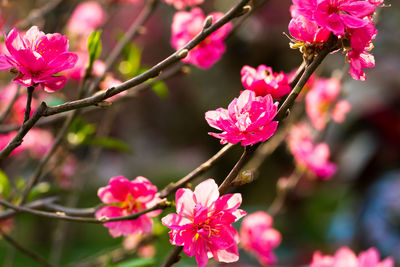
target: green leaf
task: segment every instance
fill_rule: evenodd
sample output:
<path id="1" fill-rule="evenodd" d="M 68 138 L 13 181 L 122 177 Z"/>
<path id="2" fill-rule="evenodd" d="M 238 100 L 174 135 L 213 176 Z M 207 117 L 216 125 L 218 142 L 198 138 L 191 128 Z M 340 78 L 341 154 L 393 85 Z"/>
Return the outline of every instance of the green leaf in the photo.
<path id="1" fill-rule="evenodd" d="M 157 96 L 163 99 L 167 98 L 169 94 L 168 88 L 164 82 L 160 81 L 154 83 L 151 87 L 153 91 L 157 94 Z"/>
<path id="2" fill-rule="evenodd" d="M 7 198 L 9 194 L 11 189 L 9 181 L 7 176 L 1 169 L 0 172 L 0 196 L 3 198 Z"/>
<path id="3" fill-rule="evenodd" d="M 132 150 L 130 146 L 126 143 L 118 139 L 113 138 L 109 137 L 96 137 L 86 140 L 84 143 L 88 145 L 92 145 L 101 147 L 115 150 L 127 153 L 132 153 Z"/>
<path id="4" fill-rule="evenodd" d="M 137 259 L 128 260 L 115 265 L 117 267 L 145 267 L 154 266 L 155 262 L 156 261 L 152 258 L 135 258 Z"/>
<path id="5" fill-rule="evenodd" d="M 95 60 L 100 56 L 102 48 L 101 35 L 101 30 L 96 31 L 92 32 L 88 39 L 87 43 L 88 47 L 89 57 L 89 62 L 88 69 L 91 69 Z"/>
<path id="6" fill-rule="evenodd" d="M 135 76 L 139 73 L 141 61 L 141 56 L 142 52 L 140 48 L 136 46 L 132 43 L 129 44 L 124 47 L 125 60 L 121 61 L 119 65 L 119 71 L 125 76 L 130 77 Z"/>
<path id="7" fill-rule="evenodd" d="M 41 195 L 49 192 L 51 187 L 49 183 L 45 182 L 42 182 L 33 187 L 31 191 L 29 192 L 28 197 L 27 199 L 30 200 L 34 199 L 39 196 Z"/>

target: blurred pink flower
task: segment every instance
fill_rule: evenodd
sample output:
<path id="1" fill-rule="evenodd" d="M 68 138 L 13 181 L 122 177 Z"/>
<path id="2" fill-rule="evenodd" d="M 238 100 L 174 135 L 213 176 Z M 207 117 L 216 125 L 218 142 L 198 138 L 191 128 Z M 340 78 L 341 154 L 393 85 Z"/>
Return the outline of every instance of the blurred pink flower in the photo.
<path id="1" fill-rule="evenodd" d="M 232 23 L 228 23 L 213 33 L 191 50 L 186 57 L 181 60 L 184 62 L 189 63 L 205 69 L 211 67 L 214 63 L 220 59 L 226 48 L 225 47 L 224 40 L 232 28 Z M 203 12 L 200 8 L 193 8 L 190 12 L 182 11 L 176 12 L 173 19 L 172 30 L 171 45 L 178 50 L 184 46 L 199 33 L 202 31 L 205 18 Z M 217 21 L 223 14 L 219 12 L 215 12 L 210 14 L 213 18 L 213 22 Z"/>
<path id="2" fill-rule="evenodd" d="M 289 26 L 289 31 L 292 36 L 296 39 L 300 41 L 311 43 L 318 42 L 326 42 L 329 37 L 331 32 L 325 28 L 319 27 L 317 23 L 303 16 L 300 15 L 295 17 L 290 21 Z"/>
<path id="3" fill-rule="evenodd" d="M 351 104 L 347 101 L 343 100 L 339 100 L 335 105 L 331 113 L 331 117 L 335 122 L 340 123 L 344 122 L 346 115 L 351 109 Z"/>
<path id="4" fill-rule="evenodd" d="M 162 223 L 170 229 L 170 241 L 173 245 L 184 246 L 183 250 L 187 255 L 191 257 L 195 256 L 198 266 L 202 267 L 206 266 L 208 260 L 212 255 L 217 261 L 224 262 L 236 262 L 239 258 L 238 248 L 239 236 L 232 224 L 247 213 L 242 210 L 238 209 L 242 201 L 240 193 L 219 196 L 218 187 L 213 179 L 209 179 L 197 185 L 194 191 L 187 189 L 179 189 L 176 193 L 176 205 L 177 213 L 169 214 L 162 219 Z"/>
<path id="5" fill-rule="evenodd" d="M 245 146 L 254 144 L 259 142 L 263 142 L 270 138 L 275 132 L 279 123 L 273 120 L 277 112 L 277 101 L 275 104 L 270 94 L 264 97 L 260 96 L 257 97 L 253 91 L 246 90 L 241 93 L 240 98 L 235 98 L 229 105 L 228 109 L 219 108 L 216 110 L 206 112 L 205 117 L 209 125 L 212 127 L 223 131 L 223 133 L 208 133 L 217 138 L 221 139 L 221 145 L 228 142 L 234 144 L 241 142 L 241 145 Z"/>
<path id="6" fill-rule="evenodd" d="M 281 234 L 276 230 L 272 228 L 273 220 L 271 216 L 266 213 L 262 211 L 259 211 L 246 216 L 243 220 L 241 227 L 240 234 L 240 238 L 242 245 L 245 250 L 255 254 L 261 264 L 264 265 L 275 264 L 277 260 L 273 250 L 280 244 L 281 240 Z"/>
<path id="7" fill-rule="evenodd" d="M 89 62 L 89 55 L 87 51 L 80 51 L 76 53 L 78 55 L 78 59 L 75 66 L 71 69 L 68 70 L 64 72 L 66 76 L 67 76 L 72 79 L 77 81 L 81 81 L 85 74 L 85 72 Z M 102 75 L 105 69 L 105 65 L 103 61 L 99 60 L 95 60 L 92 67 L 92 75 L 98 77 Z"/>
<path id="8" fill-rule="evenodd" d="M 11 30 L 9 34 L 5 37 L 5 43 L 9 54 L 0 55 L 0 70 L 18 69 L 18 76 L 13 80 L 17 83 L 26 87 L 39 85 L 45 90 L 50 92 L 60 90 L 65 84 L 68 79 L 64 76 L 54 76 L 61 71 L 72 68 L 75 64 L 77 60 L 77 55 L 68 51 L 68 38 L 58 33 L 50 34 L 45 34 L 39 30 L 36 26 L 32 26 L 24 35 L 19 34 L 16 28 Z"/>
<path id="9" fill-rule="evenodd" d="M 67 24 L 67 31 L 73 34 L 89 35 L 93 31 L 102 25 L 105 21 L 107 17 L 106 13 L 98 2 L 94 1 L 88 1 L 79 4 L 75 9 L 70 18 Z"/>
<path id="10" fill-rule="evenodd" d="M 173 6 L 177 9 L 183 9 L 187 7 L 190 7 L 198 5 L 204 2 L 204 0 L 164 0 L 164 2 L 170 5 L 175 5 Z"/>
<path id="11" fill-rule="evenodd" d="M 291 91 L 287 76 L 283 72 L 277 73 L 273 72 L 272 68 L 268 67 L 264 65 L 260 65 L 255 69 L 249 66 L 243 66 L 241 70 L 241 80 L 244 88 L 255 92 L 257 96 L 264 96 L 270 94 L 274 99 L 278 99 L 287 94 Z"/>
<path id="12" fill-rule="evenodd" d="M 360 253 L 358 257 L 356 255 L 352 250 L 347 247 L 342 247 L 338 250 L 337 250 L 334 256 L 323 255 L 318 251 L 314 253 L 312 261 L 310 267 L 394 267 L 394 260 L 390 257 L 380 262 L 379 261 L 379 253 L 375 248 L 371 248 L 364 252 Z"/>
<path id="13" fill-rule="evenodd" d="M 130 215 L 152 207 L 161 199 L 156 195 L 157 191 L 157 187 L 152 184 L 148 179 L 140 176 L 131 181 L 124 177 L 120 176 L 111 178 L 109 183 L 107 186 L 99 188 L 98 195 L 102 202 L 108 205 L 108 206 L 101 208 L 94 214 L 97 219 L 104 217 L 110 218 Z M 147 213 L 134 220 L 129 220 L 105 223 L 104 226 L 108 227 L 110 233 L 113 237 L 117 237 L 121 235 L 139 234 L 151 232 L 153 222 L 151 218 L 157 215 L 162 211 L 159 210 Z"/>

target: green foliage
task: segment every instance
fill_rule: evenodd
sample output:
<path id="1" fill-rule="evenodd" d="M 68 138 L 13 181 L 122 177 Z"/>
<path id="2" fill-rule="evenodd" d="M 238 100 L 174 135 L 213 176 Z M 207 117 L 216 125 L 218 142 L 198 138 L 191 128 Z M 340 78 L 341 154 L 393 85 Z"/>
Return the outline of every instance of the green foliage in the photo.
<path id="1" fill-rule="evenodd" d="M 145 267 L 154 266 L 155 262 L 156 261 L 152 258 L 137 258 L 129 260 L 128 260 L 115 265 L 110 265 L 107 267 Z"/>
<path id="2" fill-rule="evenodd" d="M 124 47 L 124 56 L 125 60 L 121 61 L 119 65 L 119 71 L 126 77 L 131 77 L 135 76 L 140 73 L 141 58 L 142 50 L 132 43 L 130 43 Z"/>
<path id="3" fill-rule="evenodd" d="M 100 56 L 102 48 L 101 35 L 101 30 L 96 31 L 92 32 L 88 39 L 87 43 L 89 55 L 89 62 L 88 69 L 91 69 L 95 60 Z"/>
<path id="4" fill-rule="evenodd" d="M 11 189 L 9 181 L 7 176 L 1 169 L 0 172 L 0 196 L 3 198 L 7 198 L 9 194 Z"/>
<path id="5" fill-rule="evenodd" d="M 114 138 L 108 137 L 91 137 L 93 138 L 89 138 L 83 142 L 83 144 L 92 145 L 105 148 L 116 150 L 122 152 L 129 153 L 133 152 L 130 146 L 126 143 L 120 140 Z"/>

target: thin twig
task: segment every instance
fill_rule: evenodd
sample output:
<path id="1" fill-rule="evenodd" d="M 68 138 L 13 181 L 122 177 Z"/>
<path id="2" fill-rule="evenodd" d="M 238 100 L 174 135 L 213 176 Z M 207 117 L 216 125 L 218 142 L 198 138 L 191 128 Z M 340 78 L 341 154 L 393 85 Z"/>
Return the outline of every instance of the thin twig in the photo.
<path id="1" fill-rule="evenodd" d="M 33 86 L 29 86 L 28 88 L 27 86 L 27 99 L 25 112 L 24 117 L 23 123 L 24 123 L 29 119 L 31 111 L 31 105 L 32 99 L 34 88 Z"/>
<path id="2" fill-rule="evenodd" d="M 37 200 L 36 200 L 24 206 L 26 207 L 33 208 L 33 209 L 45 207 L 48 205 L 50 208 L 51 206 L 56 204 L 52 204 L 59 198 L 57 197 L 51 197 L 43 199 Z M 3 220 L 14 216 L 20 212 L 13 210 L 7 210 L 0 213 L 0 220 Z"/>
<path id="3" fill-rule="evenodd" d="M 183 249 L 183 246 L 179 246 L 175 247 L 166 260 L 163 264 L 162 267 L 169 267 L 171 266 L 179 261 L 181 256 L 179 255 Z"/>
<path id="4" fill-rule="evenodd" d="M 27 27 L 46 15 L 56 8 L 63 0 L 53 0 L 48 2 L 40 8 L 32 10 L 28 16 L 23 20 L 18 22 L 16 25 L 17 28 L 19 28 L 23 29 Z"/>
<path id="5" fill-rule="evenodd" d="M 10 236 L 3 232 L 0 227 L 0 235 L 11 245 L 16 248 L 23 253 L 44 266 L 50 267 L 54 266 L 49 263 L 42 257 L 34 252 L 26 248 L 21 245 L 14 239 Z"/>
<path id="6" fill-rule="evenodd" d="M 8 104 L 4 111 L 1 113 L 0 118 L 0 123 L 2 123 L 6 118 L 10 112 L 12 108 L 19 96 L 19 86 L 18 86 L 12 99 L 11 100 Z"/>

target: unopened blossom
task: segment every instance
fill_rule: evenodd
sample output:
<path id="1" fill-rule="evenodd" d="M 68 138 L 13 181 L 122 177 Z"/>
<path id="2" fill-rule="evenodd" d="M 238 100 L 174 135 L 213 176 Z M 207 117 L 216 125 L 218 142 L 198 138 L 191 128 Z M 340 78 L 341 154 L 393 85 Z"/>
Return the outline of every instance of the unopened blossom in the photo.
<path id="1" fill-rule="evenodd" d="M 273 72 L 272 68 L 268 67 L 264 65 L 260 65 L 255 69 L 249 66 L 243 66 L 241 70 L 241 80 L 244 88 L 255 92 L 257 96 L 264 96 L 270 94 L 274 99 L 278 99 L 292 91 L 287 77 L 283 72 L 277 73 Z"/>
<path id="2" fill-rule="evenodd" d="M 273 222 L 272 217 L 268 214 L 262 211 L 259 211 L 246 216 L 243 220 L 241 227 L 240 234 L 240 238 L 242 245 L 245 250 L 255 254 L 261 264 L 265 266 L 271 264 L 275 264 L 277 260 L 275 255 L 273 251 L 281 242 L 281 235 L 276 229 L 272 228 Z"/>
<path id="3" fill-rule="evenodd" d="M 303 123 L 291 127 L 287 140 L 289 149 L 293 155 L 297 164 L 301 168 L 306 170 L 314 176 L 324 179 L 329 179 L 336 171 L 336 165 L 329 161 L 330 155 L 330 151 L 329 146 L 325 143 L 314 143 L 311 135 L 311 131 L 307 125 Z"/>
<path id="4" fill-rule="evenodd" d="M 358 257 L 356 255 L 352 250 L 347 247 L 341 247 L 333 256 L 327 255 L 323 255 L 318 251 L 314 253 L 312 261 L 310 267 L 394 267 L 394 260 L 390 257 L 387 258 L 380 262 L 380 257 L 379 253 L 375 248 L 371 248 L 366 251 L 360 253 Z"/>
<path id="5" fill-rule="evenodd" d="M 271 95 L 261 96 L 257 96 L 252 90 L 245 90 L 240 94 L 239 98 L 236 98 L 229 104 L 228 109 L 220 108 L 216 110 L 206 112 L 205 117 L 209 125 L 214 128 L 223 131 L 222 133 L 208 133 L 217 138 L 221 139 L 221 144 L 229 143 L 234 144 L 241 142 L 241 145 L 246 146 L 265 141 L 271 137 L 275 132 L 279 123 L 273 120 L 277 112 L 277 102 L 274 103 Z"/>
<path id="6" fill-rule="evenodd" d="M 98 193 L 97 193 L 99 197 L 106 206 L 99 209 L 95 214 L 96 219 L 105 218 L 110 218 L 130 215 L 155 206 L 160 200 L 156 193 L 158 188 L 147 179 L 140 176 L 131 181 L 122 176 L 111 178 L 107 186 L 99 188 Z M 110 233 L 113 237 L 117 237 L 123 235 L 150 233 L 153 225 L 152 217 L 157 216 L 160 212 L 160 210 L 156 210 L 145 214 L 136 219 L 105 223 L 104 226 L 108 227 Z"/>
<path id="7" fill-rule="evenodd" d="M 316 81 L 311 89 L 306 96 L 306 112 L 312 124 L 315 129 L 320 130 L 324 129 L 329 118 L 331 118 L 338 123 L 343 122 L 346 114 L 350 109 L 350 104 L 346 101 L 342 100 L 336 104 L 334 103 L 337 99 L 341 90 L 341 84 L 339 80 L 335 78 L 325 79 L 321 78 Z"/>
<path id="8" fill-rule="evenodd" d="M 78 5 L 75 9 L 70 18 L 67 24 L 67 29 L 69 33 L 84 35 L 88 35 L 92 32 L 98 28 L 106 21 L 107 15 L 100 4 L 96 1 L 86 1 L 88 2 L 83 2 Z"/>
<path id="9" fill-rule="evenodd" d="M 292 36 L 296 39 L 308 43 L 321 43 L 327 41 L 331 33 L 328 29 L 319 26 L 316 22 L 309 19 L 301 15 L 295 17 L 290 21 L 289 26 L 289 31 Z"/>
<path id="10" fill-rule="evenodd" d="M 205 69 L 210 67 L 221 58 L 226 48 L 224 40 L 232 28 L 232 23 L 227 23 L 209 36 L 190 51 L 186 57 L 181 60 L 184 62 L 189 63 Z M 200 8 L 193 8 L 190 12 L 180 11 L 175 13 L 172 24 L 172 30 L 171 45 L 178 50 L 183 47 L 198 34 L 202 31 L 205 18 L 203 12 Z M 215 12 L 210 14 L 215 22 L 221 18 L 223 14 L 219 12 Z"/>
<path id="11" fill-rule="evenodd" d="M 180 10 L 185 8 L 188 7 L 192 7 L 200 4 L 204 2 L 204 0 L 164 0 L 164 2 L 170 5 L 174 5 L 175 8 Z"/>
<path id="12" fill-rule="evenodd" d="M 5 70 L 16 69 L 18 74 L 14 81 L 19 84 L 27 87 L 34 86 L 39 86 L 50 92 L 59 90 L 65 85 L 67 78 L 61 75 L 55 75 L 62 71 L 71 68 L 75 65 L 77 59 L 77 55 L 68 51 L 68 38 L 58 33 L 50 34 L 45 34 L 39 30 L 37 26 L 33 26 L 24 34 L 18 33 L 17 29 L 13 28 L 5 38 L 5 42 L 8 53 L 0 55 L 0 70 Z"/>
<path id="13" fill-rule="evenodd" d="M 209 179 L 197 185 L 194 191 L 187 189 L 179 189 L 176 193 L 176 208 L 177 214 L 173 213 L 162 218 L 162 223 L 172 230 L 169 232 L 170 242 L 174 245 L 183 246 L 183 252 L 190 257 L 194 256 L 199 267 L 205 267 L 209 258 L 213 257 L 220 262 L 236 262 L 239 258 L 238 248 L 239 236 L 232 224 L 246 214 L 243 210 L 238 209 L 242 201 L 240 193 L 219 196 L 218 187 L 213 179 Z"/>

